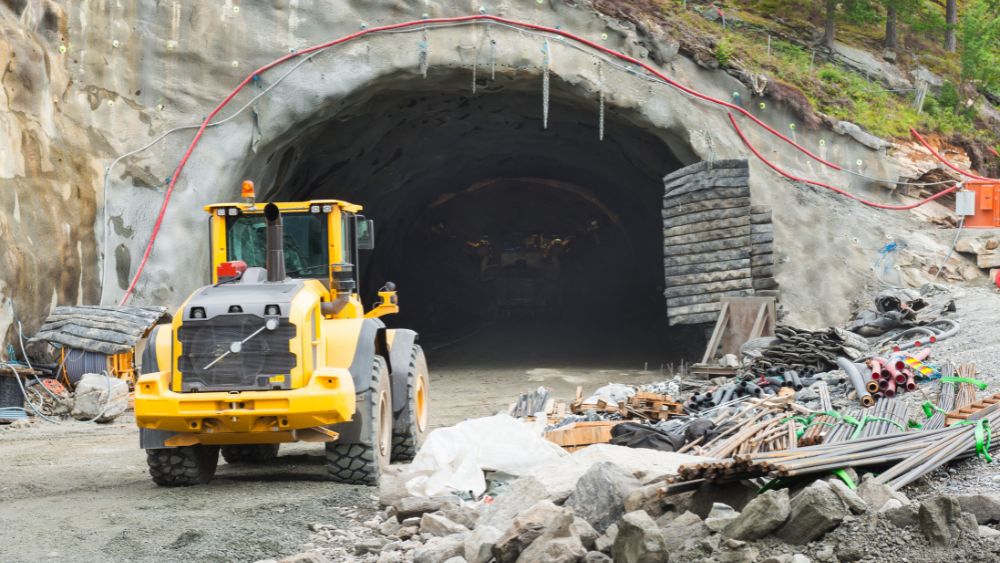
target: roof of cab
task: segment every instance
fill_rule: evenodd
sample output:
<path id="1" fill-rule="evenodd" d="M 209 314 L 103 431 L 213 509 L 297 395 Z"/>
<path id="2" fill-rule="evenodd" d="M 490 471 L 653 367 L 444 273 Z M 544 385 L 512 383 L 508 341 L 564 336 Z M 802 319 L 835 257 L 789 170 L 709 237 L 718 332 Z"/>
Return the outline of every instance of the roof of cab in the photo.
<path id="1" fill-rule="evenodd" d="M 352 213 L 360 212 L 363 208 L 362 206 L 339 200 L 324 199 L 322 200 L 313 200 L 298 202 L 274 202 L 282 212 L 307 211 L 313 205 L 334 205 L 339 207 L 345 211 Z M 205 211 L 211 213 L 216 209 L 223 208 L 238 208 L 245 213 L 263 212 L 263 208 L 267 202 L 261 203 L 237 203 L 217 203 L 208 205 L 204 207 Z"/>

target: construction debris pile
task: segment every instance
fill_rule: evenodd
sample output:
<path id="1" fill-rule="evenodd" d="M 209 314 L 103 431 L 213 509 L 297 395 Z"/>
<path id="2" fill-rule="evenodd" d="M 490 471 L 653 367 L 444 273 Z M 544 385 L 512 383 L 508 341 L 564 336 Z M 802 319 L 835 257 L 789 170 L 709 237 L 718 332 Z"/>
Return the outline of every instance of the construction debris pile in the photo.
<path id="1" fill-rule="evenodd" d="M 607 384 L 586 395 L 580 387 L 571 402 L 559 401 L 545 387 L 520 395 L 505 413 L 434 431 L 412 465 L 384 479 L 380 500 L 385 509 L 372 525 L 381 537 L 356 545 L 355 554 L 379 561 L 445 561 L 456 556 L 467 561 L 627 561 L 679 560 L 756 561 L 768 554 L 776 561 L 806 561 L 804 552 L 821 561 L 879 560 L 878 541 L 857 543 L 850 535 L 887 526 L 929 549 L 977 545 L 981 537 L 1000 534 L 984 524 L 1000 521 L 1000 495 L 986 503 L 980 497 L 938 496 L 911 502 L 901 491 L 958 459 L 990 460 L 996 447 L 990 435 L 1000 428 L 1000 394 L 989 394 L 972 364 L 957 365 L 933 356 L 935 344 L 956 334 L 961 327 L 951 318 L 905 314 L 904 323 L 869 338 L 838 328 L 816 331 L 777 326 L 773 336 L 755 338 L 742 345 L 731 376 L 697 382 L 677 377 L 652 385 Z M 912 301 L 901 301 L 899 308 L 882 296 L 884 310 L 916 309 Z"/>

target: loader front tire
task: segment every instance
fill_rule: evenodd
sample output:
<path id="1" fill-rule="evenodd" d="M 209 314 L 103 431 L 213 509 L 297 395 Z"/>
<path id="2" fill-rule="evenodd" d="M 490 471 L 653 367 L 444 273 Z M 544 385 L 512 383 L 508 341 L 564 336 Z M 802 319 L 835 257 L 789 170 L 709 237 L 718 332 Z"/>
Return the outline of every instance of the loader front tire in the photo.
<path id="1" fill-rule="evenodd" d="M 171 448 L 147 449 L 147 462 L 152 479 L 157 485 L 170 487 L 179 486 L 188 486 L 207 483 L 213 478 L 218 464 L 219 452 L 219 446 L 192 445 Z"/>
<path id="2" fill-rule="evenodd" d="M 426 359 L 422 349 L 419 345 L 414 345 L 411 354 L 406 376 L 407 386 L 406 406 L 394 424 L 393 433 L 392 462 L 409 462 L 413 460 L 426 435 L 428 426 L 430 387 L 428 369 Z"/>
<path id="3" fill-rule="evenodd" d="M 392 446 L 392 425 L 393 421 L 391 387 L 385 360 L 379 356 L 374 357 L 370 387 L 363 395 L 365 404 L 358 407 L 358 416 L 368 416 L 367 424 L 363 424 L 361 438 L 353 443 L 343 443 L 336 441 L 326 443 L 327 469 L 335 481 L 351 484 L 368 485 L 377 485 L 383 469 L 389 464 Z"/>
<path id="4" fill-rule="evenodd" d="M 221 451 L 222 457 L 228 464 L 245 463 L 262 463 L 274 459 L 277 455 L 280 444 L 255 444 L 253 445 L 240 445 L 222 446 Z"/>

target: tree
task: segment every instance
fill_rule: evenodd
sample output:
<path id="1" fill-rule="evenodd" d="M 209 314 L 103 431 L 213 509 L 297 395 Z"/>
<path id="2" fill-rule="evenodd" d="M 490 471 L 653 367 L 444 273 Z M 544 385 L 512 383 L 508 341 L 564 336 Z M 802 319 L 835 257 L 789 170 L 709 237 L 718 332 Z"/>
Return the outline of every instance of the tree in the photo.
<path id="1" fill-rule="evenodd" d="M 826 0 L 826 15 L 824 35 L 822 41 L 825 46 L 829 48 L 833 47 L 835 39 L 836 27 L 836 13 L 838 4 L 837 0 Z"/>
<path id="2" fill-rule="evenodd" d="M 957 48 L 956 36 L 956 32 L 958 25 L 958 13 L 957 0 L 947 0 L 946 5 L 946 19 L 945 42 L 945 49 L 949 52 L 955 52 Z"/>
<path id="3" fill-rule="evenodd" d="M 1000 0 L 973 0 L 967 4 L 960 28 L 962 43 L 961 59 L 963 80 L 977 82 L 986 89 L 995 90 L 1000 89 Z"/>
<path id="4" fill-rule="evenodd" d="M 897 47 L 897 32 L 898 14 L 896 5 L 891 0 L 887 2 L 886 12 L 885 38 L 884 43 L 885 48 L 889 50 L 895 50 Z"/>

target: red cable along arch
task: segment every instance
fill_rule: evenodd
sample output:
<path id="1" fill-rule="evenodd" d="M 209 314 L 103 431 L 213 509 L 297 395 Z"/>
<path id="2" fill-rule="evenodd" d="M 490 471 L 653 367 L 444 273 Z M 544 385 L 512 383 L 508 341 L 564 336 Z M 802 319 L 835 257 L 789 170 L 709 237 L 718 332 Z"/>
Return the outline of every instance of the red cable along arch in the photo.
<path id="1" fill-rule="evenodd" d="M 540 25 L 527 23 L 487 14 L 445 18 L 429 18 L 364 29 L 331 41 L 312 46 L 283 56 L 262 66 L 250 73 L 205 117 L 171 177 L 149 239 L 138 267 L 119 305 L 124 305 L 131 297 L 146 265 L 162 225 L 166 210 L 181 173 L 212 119 L 256 76 L 289 60 L 320 50 L 354 40 L 369 34 L 439 23 L 459 23 L 477 21 L 490 21 L 560 36 L 639 67 L 671 86 L 691 96 L 726 108 L 743 115 L 773 135 L 814 160 L 834 170 L 841 171 L 842 167 L 820 157 L 768 125 L 745 109 L 727 101 L 703 94 L 673 80 L 644 62 L 564 30 Z"/>
<path id="2" fill-rule="evenodd" d="M 832 185 L 795 176 L 776 165 L 761 154 L 747 138 L 742 130 L 738 125 L 732 113 L 727 114 L 734 129 L 744 144 L 758 159 L 779 174 L 788 179 L 827 189 L 871 207 L 895 211 L 910 210 L 928 203 L 954 191 L 958 190 L 958 186 L 953 186 L 915 203 L 906 205 L 893 205 L 883 204 L 864 199 Z"/>

